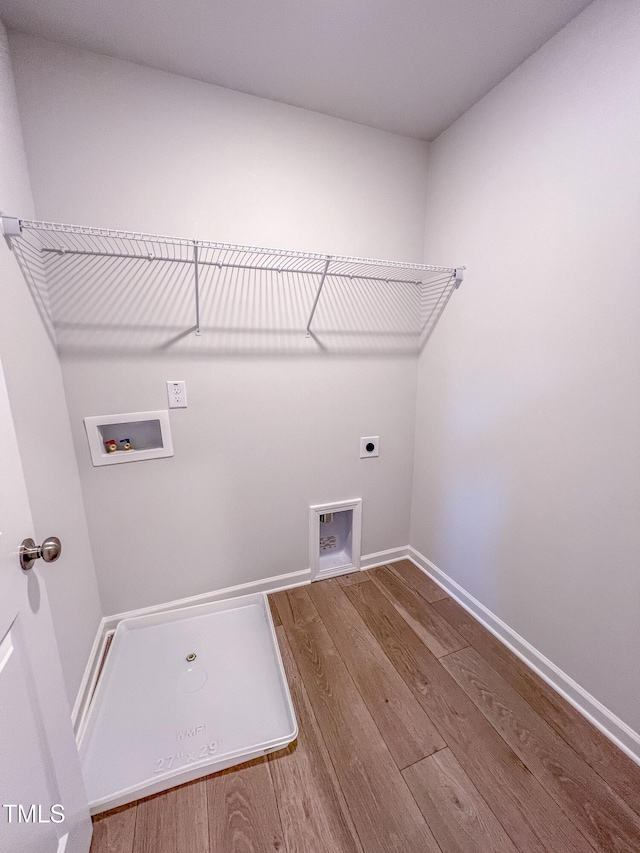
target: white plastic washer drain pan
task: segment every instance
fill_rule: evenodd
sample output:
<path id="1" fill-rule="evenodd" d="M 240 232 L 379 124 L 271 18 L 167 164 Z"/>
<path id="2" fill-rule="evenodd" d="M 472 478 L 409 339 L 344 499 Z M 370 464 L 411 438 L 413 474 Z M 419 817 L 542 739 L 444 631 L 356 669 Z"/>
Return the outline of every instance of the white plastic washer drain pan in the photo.
<path id="1" fill-rule="evenodd" d="M 278 647 L 267 598 L 263 593 L 124 620 L 119 623 L 81 735 L 80 752 L 91 812 L 97 813 L 283 748 L 297 737 L 297 724 Z"/>

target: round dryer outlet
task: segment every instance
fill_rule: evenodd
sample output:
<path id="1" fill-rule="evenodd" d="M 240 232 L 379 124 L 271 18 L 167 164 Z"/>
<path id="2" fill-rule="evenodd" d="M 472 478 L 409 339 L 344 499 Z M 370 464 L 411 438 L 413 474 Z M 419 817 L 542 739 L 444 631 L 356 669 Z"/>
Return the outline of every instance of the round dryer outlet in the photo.
<path id="1" fill-rule="evenodd" d="M 360 440 L 360 458 L 377 457 L 379 456 L 379 436 L 371 436 L 369 437 L 362 437 Z"/>

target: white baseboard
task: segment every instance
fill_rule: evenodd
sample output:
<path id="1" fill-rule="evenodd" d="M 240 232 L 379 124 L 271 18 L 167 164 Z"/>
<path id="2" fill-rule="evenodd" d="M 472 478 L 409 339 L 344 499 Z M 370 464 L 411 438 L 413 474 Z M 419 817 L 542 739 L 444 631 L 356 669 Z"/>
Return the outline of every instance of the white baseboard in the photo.
<path id="1" fill-rule="evenodd" d="M 409 549 L 407 545 L 396 548 L 372 553 L 361 557 L 359 566 L 354 565 L 339 567 L 333 570 L 320 571 L 312 579 L 314 582 L 351 573 L 355 571 L 364 571 L 385 565 L 392 562 L 407 558 Z"/>
<path id="2" fill-rule="evenodd" d="M 311 574 L 310 569 L 304 570 L 244 583 L 221 589 L 163 603 L 116 614 L 104 619 L 105 630 L 115 630 L 120 620 L 177 609 L 226 599 L 257 592 L 272 592 L 291 588 L 309 583 Z"/>
<path id="3" fill-rule="evenodd" d="M 407 559 L 409 555 L 409 546 L 402 546 L 361 556 L 361 570 L 366 570 L 370 569 L 403 559 Z"/>
<path id="4" fill-rule="evenodd" d="M 416 549 L 408 547 L 408 558 L 441 587 L 490 632 L 544 680 L 635 762 L 640 764 L 640 735 L 631 728 L 522 637 Z"/>

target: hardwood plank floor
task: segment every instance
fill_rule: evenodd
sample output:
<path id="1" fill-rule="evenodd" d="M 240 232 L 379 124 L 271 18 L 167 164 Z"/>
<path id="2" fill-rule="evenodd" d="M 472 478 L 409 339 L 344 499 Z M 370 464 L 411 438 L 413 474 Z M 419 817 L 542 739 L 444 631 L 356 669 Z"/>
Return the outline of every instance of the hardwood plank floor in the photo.
<path id="1" fill-rule="evenodd" d="M 540 677 L 530 669 L 513 653 L 479 623 L 453 599 L 449 598 L 435 603 L 436 609 L 468 640 L 484 658 L 579 755 L 627 802 L 636 813 L 640 814 L 640 768 Z"/>
<path id="2" fill-rule="evenodd" d="M 305 588 L 298 588 L 273 596 L 317 720 L 328 748 L 342 789 L 363 847 L 372 853 L 419 851 L 440 853 L 427 825 L 382 738 Z M 357 589 L 365 584 L 347 588 Z"/>
<path id="3" fill-rule="evenodd" d="M 133 849 L 134 853 L 175 853 L 177 849 L 177 797 L 176 788 L 163 794 L 153 796 L 138 802 L 136 816 L 136 822 Z"/>
<path id="4" fill-rule="evenodd" d="M 554 800 L 535 779 L 524 764 L 499 735 L 377 587 L 372 583 L 349 588 L 346 592 L 385 651 L 438 728 L 453 753 L 518 848 L 523 853 L 593 853 L 593 848 L 565 815 Z"/>
<path id="5" fill-rule="evenodd" d="M 263 853 L 286 850 L 281 822 L 277 806 L 273 784 L 266 758 L 261 758 L 242 766 L 241 773 L 232 769 L 213 775 L 207 781 L 209 840 L 209 850 L 233 853 Z"/>
<path id="6" fill-rule="evenodd" d="M 191 783 L 95 818 L 91 853 L 334 853 L 619 853 L 640 853 L 640 769 L 408 560 L 272 595 L 270 604 L 299 725 L 299 738 L 287 750 Z"/>
<path id="7" fill-rule="evenodd" d="M 402 560 L 388 566 L 388 570 L 425 599 L 428 603 L 433 603 L 440 600 L 450 600 L 448 594 L 413 563 L 409 560 Z"/>
<path id="8" fill-rule="evenodd" d="M 350 586 L 369 580 L 367 573 L 364 571 L 355 571 L 353 572 L 339 576 L 336 579 L 341 586 Z"/>
<path id="9" fill-rule="evenodd" d="M 176 788 L 176 812 L 177 816 L 176 837 L 176 846 L 179 853 L 199 853 L 208 849 L 209 839 L 207 792 L 207 784 L 206 779 L 201 779 Z"/>
<path id="10" fill-rule="evenodd" d="M 275 627 L 278 628 L 282 624 L 276 607 L 271 597 L 269 597 L 269 604 L 271 613 L 274 623 Z"/>
<path id="11" fill-rule="evenodd" d="M 489 721 L 588 838 L 595 849 L 604 853 L 638 853 L 638 841 L 640 837 L 640 818 L 630 808 L 540 717 L 473 648 L 467 648 L 443 658 L 441 662 Z"/>
<path id="12" fill-rule="evenodd" d="M 359 853 L 362 849 L 360 845 L 328 754 L 283 628 L 277 629 L 280 648 L 301 734 L 286 750 L 271 754 L 269 764 L 286 841 L 288 853 L 334 853 L 339 850 L 348 853 Z"/>
<path id="13" fill-rule="evenodd" d="M 371 570 L 372 580 L 436 657 L 440 657 L 467 646 L 468 642 L 420 595 L 415 592 L 411 585 L 387 567 Z"/>
<path id="14" fill-rule="evenodd" d="M 136 804 L 131 804 L 98 816 L 94 818 L 93 827 L 93 834 L 90 853 L 132 853 L 133 847 L 137 809 Z"/>
<path id="15" fill-rule="evenodd" d="M 450 853 L 517 853 L 515 846 L 449 749 L 445 749 L 406 769 L 403 774 L 432 829 L 442 849 Z"/>
<path id="16" fill-rule="evenodd" d="M 344 594 L 340 585 L 328 580 L 309 587 L 309 594 L 359 691 L 398 767 L 402 769 L 446 746 L 445 741 L 364 624 L 353 606 Z"/>

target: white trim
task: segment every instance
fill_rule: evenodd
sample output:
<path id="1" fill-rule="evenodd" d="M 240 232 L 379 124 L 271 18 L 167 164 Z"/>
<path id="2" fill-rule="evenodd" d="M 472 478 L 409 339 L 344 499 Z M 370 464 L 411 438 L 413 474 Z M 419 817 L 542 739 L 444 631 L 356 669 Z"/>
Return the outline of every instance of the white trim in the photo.
<path id="1" fill-rule="evenodd" d="M 441 587 L 490 632 L 535 672 L 636 763 L 640 764 L 640 735 L 636 732 L 498 617 L 422 554 L 410 546 L 408 556 L 411 561 Z"/>
<path id="2" fill-rule="evenodd" d="M 97 467 L 123 463 L 169 457 L 174 455 L 168 410 L 151 411 L 84 417 L 84 423 L 93 466 Z M 144 449 L 135 449 L 135 433 L 133 437 L 134 448 L 126 451 L 120 450 L 110 453 L 105 450 L 103 434 L 100 429 L 105 426 L 128 424 L 132 425 L 155 422 L 157 420 L 160 431 L 160 444 Z M 116 439 L 120 435 L 123 441 L 122 431 L 116 431 L 111 437 L 108 431 L 107 437 Z"/>
<path id="3" fill-rule="evenodd" d="M 190 606 L 234 597 L 252 592 L 273 592 L 302 585 L 310 581 L 310 571 L 304 570 L 257 580 L 164 603 L 120 613 L 108 617 L 104 620 L 108 630 L 115 629 L 120 621 L 124 619 L 172 610 Z"/>
<path id="4" fill-rule="evenodd" d="M 409 556 L 409 546 L 404 546 L 371 553 L 362 556 L 360 570 L 367 570 L 386 565 L 386 564 L 408 558 Z"/>
<path id="5" fill-rule="evenodd" d="M 362 498 L 358 498 L 349 500 L 309 506 L 309 560 L 311 579 L 315 581 L 360 570 L 361 562 Z M 319 547 L 320 533 L 320 515 L 339 512 L 352 511 L 351 542 L 351 551 L 350 562 L 344 563 L 338 566 L 321 568 Z"/>

